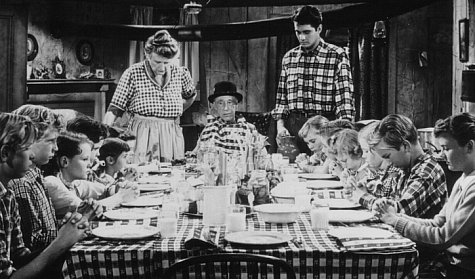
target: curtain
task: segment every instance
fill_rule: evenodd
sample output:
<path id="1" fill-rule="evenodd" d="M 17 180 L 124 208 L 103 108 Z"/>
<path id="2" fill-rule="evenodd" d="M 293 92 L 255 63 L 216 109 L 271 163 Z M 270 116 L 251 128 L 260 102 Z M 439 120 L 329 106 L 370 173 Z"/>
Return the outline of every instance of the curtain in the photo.
<path id="1" fill-rule="evenodd" d="M 138 25 L 153 25 L 153 7 L 137 6 L 131 6 L 130 11 L 132 18 L 131 24 Z M 130 41 L 129 54 L 129 66 L 145 59 L 144 52 L 144 43 L 147 38 L 143 38 L 143 41 Z"/>
<path id="2" fill-rule="evenodd" d="M 194 84 L 197 91 L 197 96 L 196 100 L 200 100 L 200 94 L 199 90 L 200 88 L 198 85 L 200 79 L 199 72 L 199 42 L 190 42 L 181 42 L 180 49 L 180 65 L 185 67 L 189 70 Z M 180 9 L 179 25 L 198 25 L 198 14 L 190 14 L 186 13 L 184 9 Z"/>
<path id="3" fill-rule="evenodd" d="M 350 29 L 350 37 L 349 41 L 350 55 L 353 77 L 356 112 L 356 120 L 373 119 L 382 119 L 387 113 L 388 89 L 387 85 L 388 71 L 388 48 L 387 39 L 377 39 L 373 38 L 373 29 L 374 23 L 357 26 Z M 387 31 L 386 38 L 389 37 Z"/>

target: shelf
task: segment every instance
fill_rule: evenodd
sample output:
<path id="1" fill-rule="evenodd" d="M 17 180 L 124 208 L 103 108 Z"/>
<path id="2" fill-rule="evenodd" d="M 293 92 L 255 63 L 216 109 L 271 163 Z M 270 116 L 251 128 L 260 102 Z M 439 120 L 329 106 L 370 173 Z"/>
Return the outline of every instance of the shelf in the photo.
<path id="1" fill-rule="evenodd" d="M 27 80 L 27 95 L 44 94 L 71 93 L 94 92 L 107 92 L 114 83 L 114 79 L 92 79 L 84 80 L 62 79 L 47 79 L 41 80 Z"/>

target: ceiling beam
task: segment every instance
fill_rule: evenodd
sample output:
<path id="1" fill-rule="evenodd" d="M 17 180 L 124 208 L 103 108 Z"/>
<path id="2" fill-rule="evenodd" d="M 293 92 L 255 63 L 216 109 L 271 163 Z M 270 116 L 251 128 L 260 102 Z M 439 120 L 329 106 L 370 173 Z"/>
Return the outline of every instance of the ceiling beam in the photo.
<path id="1" fill-rule="evenodd" d="M 280 6 L 289 6 L 312 5 L 339 4 L 356 4 L 376 2 L 381 2 L 385 0 L 193 0 L 197 3 L 199 3 L 207 8 L 230 7 L 257 7 Z M 163 9 L 175 9 L 182 8 L 184 4 L 189 3 L 189 0 L 62 0 L 64 1 L 56 0 L 45 0 L 48 2 L 80 2 L 103 3 L 108 3 L 120 5 L 134 5 L 151 6 Z"/>
<path id="2" fill-rule="evenodd" d="M 106 24 L 102 25 L 82 24 L 67 22 L 56 23 L 52 26 L 60 27 L 53 33 L 56 37 L 67 36 L 76 36 L 110 38 L 142 41 L 154 34 L 157 30 L 166 29 L 179 41 L 205 41 L 249 39 L 276 36 L 282 34 L 286 34 L 293 33 L 293 25 L 289 16 L 269 19 L 253 21 L 211 25 L 151 25 L 153 26 L 136 25 Z M 435 0 L 386 0 L 384 4 L 380 3 L 364 4 L 355 5 L 331 11 L 323 12 L 324 26 L 326 29 L 356 26 L 363 23 L 387 19 L 433 3 Z M 451 1 L 449 0 L 438 0 L 441 1 Z"/>

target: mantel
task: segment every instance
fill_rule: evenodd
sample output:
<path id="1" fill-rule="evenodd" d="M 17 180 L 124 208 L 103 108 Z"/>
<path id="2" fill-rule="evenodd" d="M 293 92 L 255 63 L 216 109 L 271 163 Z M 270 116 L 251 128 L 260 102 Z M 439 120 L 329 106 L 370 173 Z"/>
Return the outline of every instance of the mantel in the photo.
<path id="1" fill-rule="evenodd" d="M 29 103 L 43 105 L 53 108 L 69 108 L 76 109 L 75 105 L 82 103 L 93 103 L 94 109 L 93 115 L 95 119 L 102 121 L 102 118 L 105 113 L 106 99 L 106 95 L 109 91 L 114 89 L 113 86 L 115 80 L 111 79 L 75 79 L 47 79 L 43 80 L 35 79 L 27 80 L 27 102 Z"/>
<path id="2" fill-rule="evenodd" d="M 28 95 L 41 94 L 73 93 L 90 92 L 106 92 L 110 90 L 110 85 L 114 84 L 114 79 L 89 79 L 85 80 L 75 79 L 46 79 L 42 80 L 36 79 L 38 80 L 27 80 L 27 91 Z"/>

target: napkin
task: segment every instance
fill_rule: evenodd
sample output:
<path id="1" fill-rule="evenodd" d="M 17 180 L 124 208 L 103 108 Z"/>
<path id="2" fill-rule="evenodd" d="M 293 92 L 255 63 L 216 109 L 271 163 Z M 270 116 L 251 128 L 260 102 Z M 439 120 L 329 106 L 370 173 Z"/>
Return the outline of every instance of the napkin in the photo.
<path id="1" fill-rule="evenodd" d="M 195 228 L 191 235 L 186 239 L 184 243 L 184 247 L 188 250 L 205 249 L 214 249 L 219 250 L 221 249 L 219 245 L 220 241 L 222 244 L 224 235 L 224 231 L 222 231 L 218 228 L 214 229 L 210 229 L 206 227 Z"/>
<path id="2" fill-rule="evenodd" d="M 346 250 L 351 252 L 358 251 L 381 250 L 388 250 L 405 248 L 409 248 L 415 246 L 415 243 L 409 239 L 395 232 L 390 235 L 385 237 L 377 236 L 372 236 L 369 234 L 366 236 L 359 235 L 355 235 L 350 232 L 347 234 L 343 234 L 335 236 Z"/>

